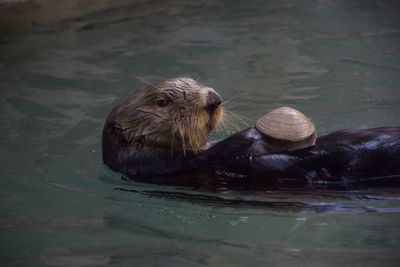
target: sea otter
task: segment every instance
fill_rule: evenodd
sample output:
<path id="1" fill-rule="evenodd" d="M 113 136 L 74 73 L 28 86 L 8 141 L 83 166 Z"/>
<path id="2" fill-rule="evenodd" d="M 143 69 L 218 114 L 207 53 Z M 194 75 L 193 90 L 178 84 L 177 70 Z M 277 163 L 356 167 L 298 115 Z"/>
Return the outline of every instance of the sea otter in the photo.
<path id="1" fill-rule="evenodd" d="M 254 126 L 235 134 L 221 141 L 212 143 L 207 141 L 210 132 L 219 125 L 223 117 L 222 99 L 215 90 L 201 84 L 190 78 L 178 77 L 152 84 L 134 92 L 113 109 L 106 120 L 103 131 L 102 144 L 103 162 L 113 170 L 123 174 L 130 178 L 148 182 L 155 177 L 167 176 L 177 178 L 187 176 L 196 181 L 197 174 L 206 174 L 220 180 L 222 176 L 226 185 L 245 185 L 254 184 L 267 187 L 273 185 L 296 187 L 351 188 L 361 185 L 379 185 L 394 184 L 400 181 L 400 127 L 342 130 L 317 138 L 314 145 L 291 150 L 276 149 L 275 141 L 267 137 Z"/>

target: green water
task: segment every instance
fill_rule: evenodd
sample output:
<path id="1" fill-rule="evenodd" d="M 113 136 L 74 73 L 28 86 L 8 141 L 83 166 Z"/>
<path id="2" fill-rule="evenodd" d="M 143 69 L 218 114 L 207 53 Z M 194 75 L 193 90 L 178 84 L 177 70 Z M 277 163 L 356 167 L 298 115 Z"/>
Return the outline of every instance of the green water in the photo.
<path id="1" fill-rule="evenodd" d="M 347 192 L 324 191 L 270 192 L 211 192 L 126 181 L 102 164 L 100 141 L 104 119 L 115 104 L 131 91 L 144 85 L 144 81 L 152 82 L 179 75 L 188 75 L 215 89 L 227 100 L 226 108 L 245 118 L 250 125 L 262 114 L 278 106 L 287 105 L 300 109 L 313 119 L 320 133 L 351 127 L 400 126 L 400 5 L 398 1 L 331 1 L 327 0 L 297 1 L 199 1 L 195 3 L 184 1 L 150 1 L 137 5 L 128 5 L 54 23 L 25 26 L 16 30 L 4 30 L 0 38 L 0 266 L 398 266 L 400 259 L 400 190 L 393 188 Z M 229 136 L 227 132 L 213 138 Z"/>

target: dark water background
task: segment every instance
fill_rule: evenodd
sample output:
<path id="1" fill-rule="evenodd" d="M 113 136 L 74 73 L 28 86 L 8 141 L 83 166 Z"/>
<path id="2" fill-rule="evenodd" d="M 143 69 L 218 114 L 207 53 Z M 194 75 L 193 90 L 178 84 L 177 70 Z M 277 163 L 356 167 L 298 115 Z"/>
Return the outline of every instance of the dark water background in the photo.
<path id="1" fill-rule="evenodd" d="M 400 190 L 395 188 L 372 189 L 347 192 L 323 191 L 299 191 L 215 192 L 126 181 L 102 165 L 100 142 L 102 125 L 107 114 L 121 98 L 148 81 L 152 82 L 179 75 L 189 75 L 214 88 L 227 100 L 226 108 L 244 117 L 250 125 L 262 114 L 278 106 L 289 105 L 299 109 L 312 118 L 320 133 L 352 127 L 400 126 L 400 1 L 347 1 L 343 0 L 283 1 L 175 1 L 144 1 L 140 4 L 129 4 L 49 23 L 37 23 L 19 28 L 2 28 L 0 39 L 0 266 L 400 266 Z M 212 138 L 225 137 L 230 133 L 224 133 Z"/>

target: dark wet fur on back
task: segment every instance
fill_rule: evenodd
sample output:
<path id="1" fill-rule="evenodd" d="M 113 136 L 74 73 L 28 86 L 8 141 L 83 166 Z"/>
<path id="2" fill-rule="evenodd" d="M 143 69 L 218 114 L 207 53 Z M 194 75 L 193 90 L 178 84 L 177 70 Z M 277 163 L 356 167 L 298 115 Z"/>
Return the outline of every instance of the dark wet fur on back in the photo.
<path id="1" fill-rule="evenodd" d="M 268 146 L 263 140 L 263 136 L 253 127 L 234 135 L 215 146 L 216 153 L 208 156 L 215 161 L 222 158 L 224 162 L 219 162 L 215 167 L 220 175 L 230 177 L 232 182 L 240 183 L 267 184 L 271 186 L 328 188 L 347 189 L 365 185 L 375 186 L 379 185 L 400 184 L 400 128 L 391 128 L 357 129 L 338 131 L 318 138 L 315 146 L 299 150 L 270 153 L 260 152 L 268 150 Z"/>

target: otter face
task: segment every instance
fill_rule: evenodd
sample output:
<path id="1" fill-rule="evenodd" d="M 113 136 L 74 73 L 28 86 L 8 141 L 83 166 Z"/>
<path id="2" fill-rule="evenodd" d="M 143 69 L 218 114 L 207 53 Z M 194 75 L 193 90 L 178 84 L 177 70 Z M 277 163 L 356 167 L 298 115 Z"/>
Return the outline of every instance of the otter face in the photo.
<path id="1" fill-rule="evenodd" d="M 221 105 L 221 98 L 213 89 L 200 84 L 193 79 L 180 77 L 166 80 L 155 84 L 147 86 L 135 92 L 127 98 L 111 112 L 106 122 L 112 124 L 122 139 L 130 145 L 133 145 L 165 147 L 169 149 L 173 149 L 192 150 L 196 152 L 204 146 L 211 131 L 218 126 L 222 119 L 223 113 L 223 109 Z"/>

